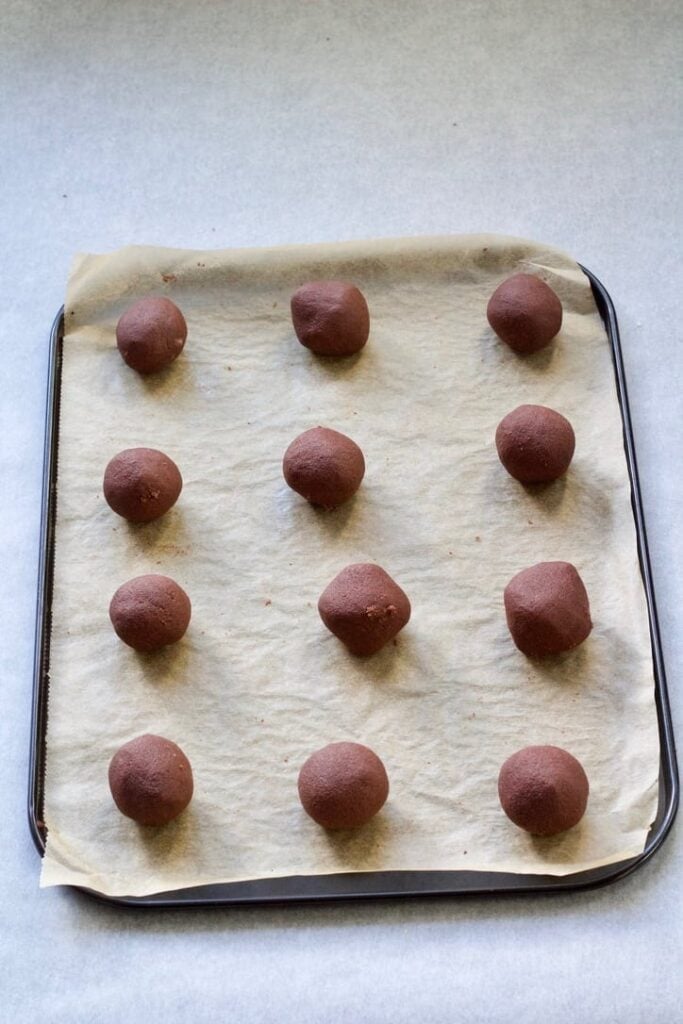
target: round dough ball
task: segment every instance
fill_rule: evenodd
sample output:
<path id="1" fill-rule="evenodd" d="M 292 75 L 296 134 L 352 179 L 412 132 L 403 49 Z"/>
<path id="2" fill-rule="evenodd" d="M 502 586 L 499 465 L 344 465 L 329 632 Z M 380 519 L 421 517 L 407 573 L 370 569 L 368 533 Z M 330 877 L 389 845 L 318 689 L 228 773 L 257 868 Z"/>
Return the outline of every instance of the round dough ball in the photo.
<path id="1" fill-rule="evenodd" d="M 504 592 L 504 602 L 508 626 L 516 646 L 528 657 L 535 658 L 562 653 L 573 649 L 585 640 L 591 632 L 592 626 L 588 596 L 580 575 L 572 564 L 560 561 L 539 563 L 520 572 L 509 582 Z"/>
<path id="2" fill-rule="evenodd" d="M 283 459 L 283 474 L 288 485 L 312 504 L 328 509 L 337 507 L 353 496 L 359 488 L 365 472 L 364 456 L 358 445 L 346 435 L 328 428 L 316 427 L 301 434 L 288 446 Z"/>
<path id="3" fill-rule="evenodd" d="M 540 405 L 521 405 L 502 419 L 496 431 L 495 441 L 500 461 L 511 476 L 523 483 L 544 483 L 556 480 L 567 471 L 575 450 L 575 435 L 570 422 L 558 412 Z"/>
<path id="4" fill-rule="evenodd" d="M 363 295 L 356 286 L 332 279 L 306 283 L 295 292 L 291 300 L 291 311 L 294 328 L 300 343 L 317 354 L 327 356 L 349 356 L 361 350 L 367 342 L 370 325 L 368 306 Z"/>
<path id="5" fill-rule="evenodd" d="M 368 656 L 377 652 L 394 638 L 410 619 L 411 607 L 408 597 L 393 579 L 379 566 L 371 563 L 360 563 L 347 566 L 330 583 L 319 598 L 318 609 L 322 620 L 329 630 L 343 642 L 351 653 L 357 656 Z"/>
<path id="6" fill-rule="evenodd" d="M 487 312 L 488 322 L 497 335 L 515 351 L 523 355 L 534 353 L 547 346 L 560 330 L 562 322 L 562 307 L 559 299 L 553 290 L 539 278 L 528 274 L 520 273 L 509 278 L 495 290 L 488 303 Z"/>
<path id="7" fill-rule="evenodd" d="M 380 758 L 366 746 L 350 742 L 339 742 L 328 745 L 311 755 L 301 769 L 298 780 L 298 788 L 300 799 L 305 811 L 320 825 L 329 829 L 348 829 L 362 826 L 378 813 L 386 801 L 389 790 L 389 783 L 386 771 Z"/>
<path id="8" fill-rule="evenodd" d="M 185 591 L 171 578 L 156 573 L 132 578 L 117 589 L 110 603 L 109 613 L 115 631 L 121 640 L 137 651 L 146 653 L 156 651 L 181 639 L 188 627 L 191 615 L 191 603 Z"/>
<path id="9" fill-rule="evenodd" d="M 117 345 L 124 360 L 130 367 L 142 374 L 155 373 L 171 364 L 183 349 L 187 335 L 187 326 L 182 313 L 172 301 L 165 297 L 147 297 L 136 302 L 125 311 L 117 323 L 116 332 Z"/>
<path id="10" fill-rule="evenodd" d="M 143 825 L 154 826 L 164 825 L 175 818 L 188 806 L 193 794 L 193 779 L 191 765 L 183 751 L 173 742 L 157 735 L 145 734 L 123 745 L 114 755 L 109 766 L 109 785 L 114 800 L 121 813 Z"/>
<path id="11" fill-rule="evenodd" d="M 157 519 L 166 513 L 176 502 L 182 489 L 182 477 L 175 463 L 161 451 L 148 448 L 133 448 L 122 451 L 111 459 L 105 470 L 103 488 L 105 498 L 112 510 L 132 523 L 145 523 Z"/>
<path id="12" fill-rule="evenodd" d="M 589 792 L 589 783 L 583 768 L 578 760 L 565 750 L 555 746 L 530 746 L 519 751 L 506 760 L 500 771 L 498 783 L 499 798 L 504 812 L 516 825 L 532 834 L 540 836 L 552 836 L 575 826 L 585 814 Z"/>

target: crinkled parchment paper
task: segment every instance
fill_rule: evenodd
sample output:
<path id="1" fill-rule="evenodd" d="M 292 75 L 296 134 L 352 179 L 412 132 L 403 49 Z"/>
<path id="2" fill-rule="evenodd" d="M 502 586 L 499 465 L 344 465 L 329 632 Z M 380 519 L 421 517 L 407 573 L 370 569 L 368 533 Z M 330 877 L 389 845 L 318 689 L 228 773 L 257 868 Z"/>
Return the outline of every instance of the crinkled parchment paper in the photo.
<path id="1" fill-rule="evenodd" d="M 384 869 L 478 869 L 565 874 L 639 854 L 656 809 L 659 754 L 649 637 L 609 346 L 585 276 L 567 255 L 537 244 L 489 235 L 240 251 L 196 252 L 137 247 L 76 260 L 68 287 L 63 369 L 45 815 L 49 833 L 41 884 L 76 883 L 109 894 L 137 894 L 244 878 Z M 513 645 L 504 620 L 502 590 L 513 573 L 540 560 L 575 562 L 588 587 L 595 627 L 578 651 L 543 663 L 530 663 Z M 579 827 L 553 840 L 535 840 L 513 826 L 499 808 L 496 782 L 502 760 L 520 747 L 540 742 L 565 746 L 583 762 L 592 784 L 588 812 Z M 360 741 L 378 751 L 392 782 L 389 802 L 369 826 L 353 834 L 327 834 L 306 817 L 297 800 L 297 770 L 311 751 L 341 738 Z M 193 763 L 196 793 L 187 813 L 162 830 L 142 829 L 118 813 L 109 794 L 106 767 L 118 745 L 147 730 L 178 741 Z M 346 563 L 379 562 L 410 595 L 414 615 L 396 643 L 369 660 L 355 660 L 322 625 L 315 606 L 321 590 Z M 344 361 L 320 361 L 295 341 L 288 298 L 298 284 L 315 277 L 344 277 L 366 293 L 372 317 L 370 342 L 360 356 Z M 281 454 L 298 432 L 321 423 L 350 434 L 364 449 L 368 474 L 355 500 L 332 514 L 314 510 L 283 484 Z M 570 418 L 577 434 L 576 456 L 566 479 L 544 489 L 526 490 L 503 471 L 492 443 L 499 418 L 525 401 L 550 405 Z M 108 618 L 108 601 L 119 583 L 146 571 L 167 573 L 187 589 L 194 607 L 191 627 L 182 643 L 156 656 L 140 656 L 117 640 Z M 109 458 L 124 447 L 160 447 L 180 465 L 185 487 L 177 506 L 158 523 L 133 528 L 112 513 L 102 497 L 102 474 Z M 498 282 L 519 269 L 538 274 L 558 292 L 564 307 L 563 329 L 549 350 L 521 360 L 493 336 L 484 316 L 488 298 Z M 181 306 L 190 327 L 185 353 L 167 372 L 145 380 L 124 366 L 115 346 L 115 323 L 128 304 L 146 294 L 168 294 Z"/>

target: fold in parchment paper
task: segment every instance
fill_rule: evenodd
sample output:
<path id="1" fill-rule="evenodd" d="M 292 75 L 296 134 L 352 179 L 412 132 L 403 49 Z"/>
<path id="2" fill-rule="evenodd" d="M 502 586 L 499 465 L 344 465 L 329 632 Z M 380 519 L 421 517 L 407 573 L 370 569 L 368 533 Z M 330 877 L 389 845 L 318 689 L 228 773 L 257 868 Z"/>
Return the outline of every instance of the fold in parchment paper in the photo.
<path id="1" fill-rule="evenodd" d="M 489 235 L 235 251 L 198 252 L 139 247 L 76 259 L 68 286 L 62 389 L 45 812 L 49 833 L 41 884 L 74 883 L 113 895 L 138 895 L 207 883 L 273 876 L 402 869 L 480 869 L 565 875 L 642 852 L 656 806 L 659 753 L 649 636 L 610 350 L 586 277 L 569 256 L 539 244 Z M 593 634 L 576 652 L 535 664 L 515 649 L 506 626 L 501 594 L 512 574 L 533 563 L 556 558 L 575 562 L 587 585 L 594 622 Z M 504 759 L 522 746 L 543 743 L 565 746 L 585 765 L 592 790 L 581 825 L 554 840 L 534 840 L 505 818 L 497 799 L 497 774 Z M 366 743 L 382 757 L 391 781 L 389 802 L 372 823 L 355 833 L 329 834 L 307 818 L 297 799 L 297 771 L 310 752 L 342 738 Z M 407 591 L 413 616 L 396 643 L 369 660 L 355 660 L 322 625 L 315 606 L 322 589 L 346 563 L 376 561 Z M 178 742 L 193 763 L 196 793 L 188 810 L 163 830 L 141 828 L 117 812 L 107 786 L 108 761 L 121 744 L 146 731 Z M 321 423 L 351 435 L 366 453 L 367 476 L 356 498 L 332 514 L 315 510 L 285 486 L 281 455 L 298 432 Z M 368 298 L 372 321 L 370 341 L 357 358 L 321 361 L 296 342 L 288 302 L 298 284 L 323 276 L 356 282 Z M 577 435 L 576 457 L 565 479 L 545 488 L 525 489 L 505 473 L 492 440 L 501 416 L 526 402 L 550 405 L 571 419 Z M 194 616 L 184 641 L 156 656 L 140 656 L 117 640 L 107 616 L 110 597 L 123 580 L 150 571 L 171 575 L 190 593 Z M 177 506 L 157 523 L 132 528 L 112 513 L 102 497 L 102 473 L 111 455 L 133 445 L 161 448 L 179 464 L 185 485 Z M 487 299 L 502 279 L 520 269 L 539 275 L 556 290 L 565 308 L 562 331 L 550 349 L 521 359 L 493 336 L 485 317 Z M 169 370 L 147 379 L 126 368 L 115 347 L 115 321 L 133 299 L 163 293 L 177 301 L 190 326 L 185 352 Z"/>

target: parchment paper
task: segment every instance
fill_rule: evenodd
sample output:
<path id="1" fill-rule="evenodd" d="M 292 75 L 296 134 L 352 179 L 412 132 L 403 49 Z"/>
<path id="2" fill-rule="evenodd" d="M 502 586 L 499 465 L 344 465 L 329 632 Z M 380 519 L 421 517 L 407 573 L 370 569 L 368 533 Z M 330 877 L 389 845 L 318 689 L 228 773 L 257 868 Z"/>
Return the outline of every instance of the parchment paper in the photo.
<path id="1" fill-rule="evenodd" d="M 570 257 L 539 244 L 489 235 L 253 250 L 198 252 L 134 247 L 108 255 L 77 257 L 68 286 L 63 372 L 45 814 L 49 832 L 41 885 L 77 883 L 111 895 L 131 895 L 244 878 L 382 869 L 479 869 L 564 874 L 637 855 L 656 810 L 659 754 L 648 629 L 609 347 L 585 277 Z M 574 561 L 587 584 L 595 626 L 577 652 L 534 664 L 514 648 L 504 620 L 502 588 L 518 569 L 548 558 Z M 496 784 L 500 764 L 513 751 L 533 742 L 561 744 L 583 761 L 592 791 L 581 825 L 553 840 L 535 840 L 513 826 L 499 808 Z M 296 795 L 297 770 L 312 750 L 342 738 L 365 742 L 383 758 L 391 780 L 390 801 L 370 825 L 354 833 L 327 834 L 306 817 Z M 346 563 L 376 560 L 408 591 L 414 615 L 396 643 L 369 660 L 354 660 L 320 622 L 315 603 L 324 586 Z M 193 764 L 196 794 L 186 813 L 162 830 L 141 829 L 116 811 L 106 783 L 108 762 L 120 744 L 148 730 L 179 742 Z M 343 277 L 360 285 L 373 316 L 370 341 L 358 358 L 321 362 L 296 342 L 289 317 L 289 296 L 300 283 L 316 277 Z M 355 500 L 333 513 L 317 512 L 284 485 L 281 454 L 298 432 L 321 423 L 349 434 L 364 448 L 368 474 Z M 525 489 L 504 473 L 492 441 L 499 418 L 522 402 L 548 404 L 570 417 L 577 435 L 576 457 L 566 478 L 546 488 Z M 193 603 L 192 625 L 181 644 L 157 656 L 139 656 L 115 638 L 107 608 L 116 586 L 133 575 L 157 571 L 173 576 L 188 591 Z M 100 491 L 104 467 L 113 453 L 138 444 L 161 448 L 177 461 L 185 481 L 177 507 L 156 524 L 131 528 L 110 511 Z M 497 284 L 517 269 L 537 273 L 557 291 L 565 308 L 562 333 L 548 351 L 521 360 L 494 337 L 485 320 L 486 301 Z M 145 294 L 169 294 L 183 309 L 190 328 L 185 353 L 166 373 L 146 380 L 125 367 L 114 345 L 115 322 L 127 305 Z"/>

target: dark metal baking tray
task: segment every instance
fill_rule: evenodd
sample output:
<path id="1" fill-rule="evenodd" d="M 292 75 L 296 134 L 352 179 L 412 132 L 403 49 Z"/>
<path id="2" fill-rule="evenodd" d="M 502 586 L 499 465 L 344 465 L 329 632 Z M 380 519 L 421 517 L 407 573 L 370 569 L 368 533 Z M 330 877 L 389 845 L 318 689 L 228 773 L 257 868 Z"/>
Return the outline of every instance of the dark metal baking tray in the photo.
<path id="1" fill-rule="evenodd" d="M 624 448 L 631 484 L 631 498 L 636 530 L 640 565 L 648 606 L 660 743 L 659 805 L 642 854 L 628 860 L 564 876 L 467 871 L 393 871 L 271 878 L 201 886 L 140 897 L 107 897 L 87 889 L 80 890 L 108 903 L 141 908 L 209 907 L 437 896 L 492 895 L 571 892 L 601 886 L 624 877 L 646 862 L 662 844 L 672 825 L 678 807 L 679 787 L 673 732 L 641 499 L 632 428 L 616 314 L 609 293 L 591 272 L 582 267 L 588 278 L 611 345 L 617 393 L 622 415 Z M 48 716 L 51 615 L 57 487 L 60 390 L 64 317 L 61 309 L 51 329 L 44 458 L 40 556 L 37 601 L 28 805 L 30 831 L 39 853 L 44 853 L 47 834 L 43 814 L 46 725 Z"/>

